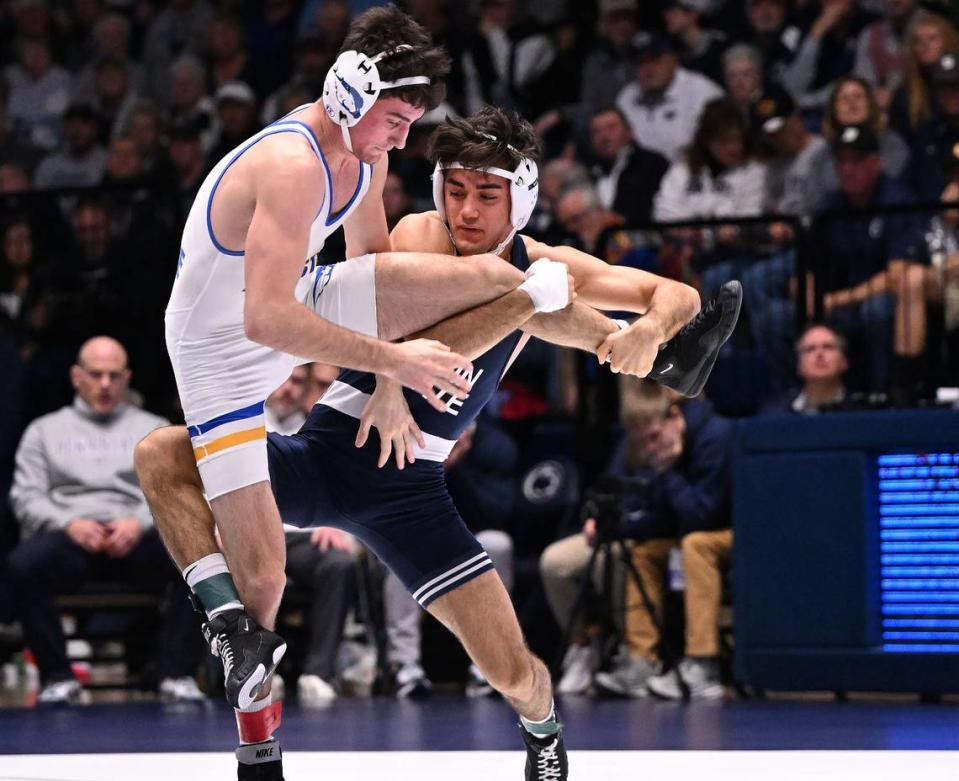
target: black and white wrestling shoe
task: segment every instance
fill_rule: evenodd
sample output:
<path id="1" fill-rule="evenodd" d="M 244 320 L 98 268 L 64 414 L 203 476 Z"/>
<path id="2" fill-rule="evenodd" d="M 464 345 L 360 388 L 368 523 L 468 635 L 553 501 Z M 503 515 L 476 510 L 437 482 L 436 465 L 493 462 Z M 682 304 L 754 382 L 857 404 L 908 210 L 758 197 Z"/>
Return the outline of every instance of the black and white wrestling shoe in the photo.
<path id="1" fill-rule="evenodd" d="M 675 336 L 662 346 L 647 378 L 677 391 L 688 397 L 697 396 L 704 387 L 721 348 L 732 334 L 737 324 L 743 297 L 742 286 L 737 280 L 723 284 L 715 297 L 705 304 L 698 315 L 685 325 Z"/>
<path id="2" fill-rule="evenodd" d="M 542 739 L 533 735 L 520 725 L 521 734 L 527 749 L 527 759 L 525 771 L 525 781 L 568 781 L 568 762 L 566 750 L 562 734 L 562 730 L 556 734 Z"/>
<path id="3" fill-rule="evenodd" d="M 213 654 L 219 657 L 223 665 L 227 701 L 237 710 L 246 710 L 256 698 L 261 685 L 275 670 L 287 648 L 285 641 L 278 635 L 262 627 L 240 608 L 219 613 L 203 625 L 203 633 Z"/>
<path id="4" fill-rule="evenodd" d="M 277 739 L 271 739 L 258 743 L 242 745 L 236 750 L 236 754 L 238 762 L 238 781 L 284 781 L 282 769 L 282 752 Z"/>

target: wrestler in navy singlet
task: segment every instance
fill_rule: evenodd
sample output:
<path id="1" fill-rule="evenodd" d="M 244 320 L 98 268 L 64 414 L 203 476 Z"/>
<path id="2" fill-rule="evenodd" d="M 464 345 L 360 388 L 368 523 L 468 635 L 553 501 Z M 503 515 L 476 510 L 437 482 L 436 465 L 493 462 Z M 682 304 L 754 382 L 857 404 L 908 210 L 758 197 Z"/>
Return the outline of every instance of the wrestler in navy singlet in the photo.
<path id="1" fill-rule="evenodd" d="M 359 417 L 375 385 L 374 375 L 345 369 L 311 413 L 299 433 L 289 436 L 269 434 L 268 445 L 271 481 L 283 522 L 300 526 L 334 526 L 357 536 L 391 568 L 422 606 L 493 567 L 489 557 L 464 524 L 447 491 L 442 464 L 457 439 L 491 399 L 523 335 L 517 330 L 473 361 L 470 396 L 464 400 L 448 399 L 446 412 L 438 412 L 416 392 L 404 390 L 412 414 L 427 440 L 427 448 L 417 448 L 417 460 L 400 471 L 391 460 L 381 469 L 376 466 L 380 448 L 375 435 L 360 450 L 354 446 Z M 523 272 L 528 268 L 528 257 L 521 237 L 515 239 L 511 256 L 512 263 Z"/>

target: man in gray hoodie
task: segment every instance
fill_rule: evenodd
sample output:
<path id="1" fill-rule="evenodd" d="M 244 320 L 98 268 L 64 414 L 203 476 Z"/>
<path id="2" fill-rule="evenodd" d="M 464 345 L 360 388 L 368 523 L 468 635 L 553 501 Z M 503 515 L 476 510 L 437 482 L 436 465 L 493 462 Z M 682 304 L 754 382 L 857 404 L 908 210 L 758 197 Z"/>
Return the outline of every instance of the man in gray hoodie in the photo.
<path id="1" fill-rule="evenodd" d="M 82 690 L 71 671 L 54 597 L 76 591 L 90 580 L 119 580 L 138 590 L 164 591 L 169 583 L 183 585 L 164 550 L 132 465 L 134 447 L 147 433 L 169 422 L 126 403 L 130 377 L 125 349 L 111 337 L 99 336 L 84 343 L 70 376 L 77 393 L 73 404 L 34 420 L 26 429 L 18 449 L 10 503 L 21 528 L 21 541 L 9 557 L 9 573 L 27 645 L 35 655 L 43 684 L 39 701 L 49 703 L 76 702 Z M 174 699 L 195 699 L 202 696 L 189 675 L 198 660 L 195 619 L 186 599 L 174 598 L 165 621 L 158 649 L 158 671 L 163 696 Z"/>

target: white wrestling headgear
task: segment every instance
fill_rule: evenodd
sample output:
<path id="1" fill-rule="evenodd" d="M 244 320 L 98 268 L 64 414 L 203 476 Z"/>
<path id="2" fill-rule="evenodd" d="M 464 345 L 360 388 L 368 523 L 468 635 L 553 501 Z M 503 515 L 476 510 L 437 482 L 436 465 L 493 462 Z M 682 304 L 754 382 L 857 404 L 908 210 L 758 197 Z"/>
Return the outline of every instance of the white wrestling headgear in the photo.
<path id="1" fill-rule="evenodd" d="M 506 144 L 507 148 L 519 158 L 519 162 L 512 172 L 496 167 L 477 168 L 473 169 L 500 176 L 510 181 L 510 191 L 511 204 L 510 217 L 512 230 L 492 253 L 499 254 L 508 244 L 517 232 L 527 224 L 533 213 L 538 197 L 538 167 L 535 161 L 525 157 L 511 145 Z M 447 170 L 467 168 L 458 162 L 444 164 L 437 162 L 432 177 L 434 206 L 445 224 L 447 219 L 443 194 L 444 186 L 443 172 Z M 498 143 L 499 139 L 483 132 L 482 135 Z"/>
<path id="2" fill-rule="evenodd" d="M 358 51 L 350 50 L 340 53 L 326 76 L 323 93 L 323 103 L 328 116 L 341 127 L 345 145 L 352 152 L 352 144 L 348 128 L 357 124 L 372 107 L 377 99 L 381 90 L 422 84 L 429 85 L 432 80 L 427 76 L 415 76 L 386 81 L 380 79 L 377 63 L 385 58 L 400 52 L 414 49 L 411 45 L 404 44 L 370 57 Z"/>

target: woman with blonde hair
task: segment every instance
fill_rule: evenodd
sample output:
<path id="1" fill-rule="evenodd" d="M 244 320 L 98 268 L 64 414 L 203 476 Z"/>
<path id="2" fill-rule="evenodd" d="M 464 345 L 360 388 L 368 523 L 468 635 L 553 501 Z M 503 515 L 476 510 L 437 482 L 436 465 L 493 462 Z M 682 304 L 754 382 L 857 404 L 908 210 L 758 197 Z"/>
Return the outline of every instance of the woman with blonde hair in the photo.
<path id="1" fill-rule="evenodd" d="M 903 77 L 902 82 L 893 97 L 889 110 L 889 124 L 910 144 L 916 130 L 922 122 L 932 117 L 934 112 L 930 79 L 931 68 L 945 53 L 959 51 L 959 31 L 944 17 L 934 13 L 924 12 L 917 15 L 907 29 Z"/>
<path id="2" fill-rule="evenodd" d="M 895 178 L 903 175 L 909 162 L 910 150 L 901 136 L 893 130 L 887 128 L 883 114 L 872 86 L 860 77 L 849 75 L 836 80 L 827 103 L 822 128 L 822 134 L 828 144 L 817 151 L 810 163 L 810 171 L 818 171 L 818 176 L 808 182 L 810 204 L 819 202 L 826 193 L 838 189 L 839 183 L 832 152 L 832 145 L 836 138 L 840 127 L 851 124 L 868 126 L 879 138 L 884 174 Z"/>

